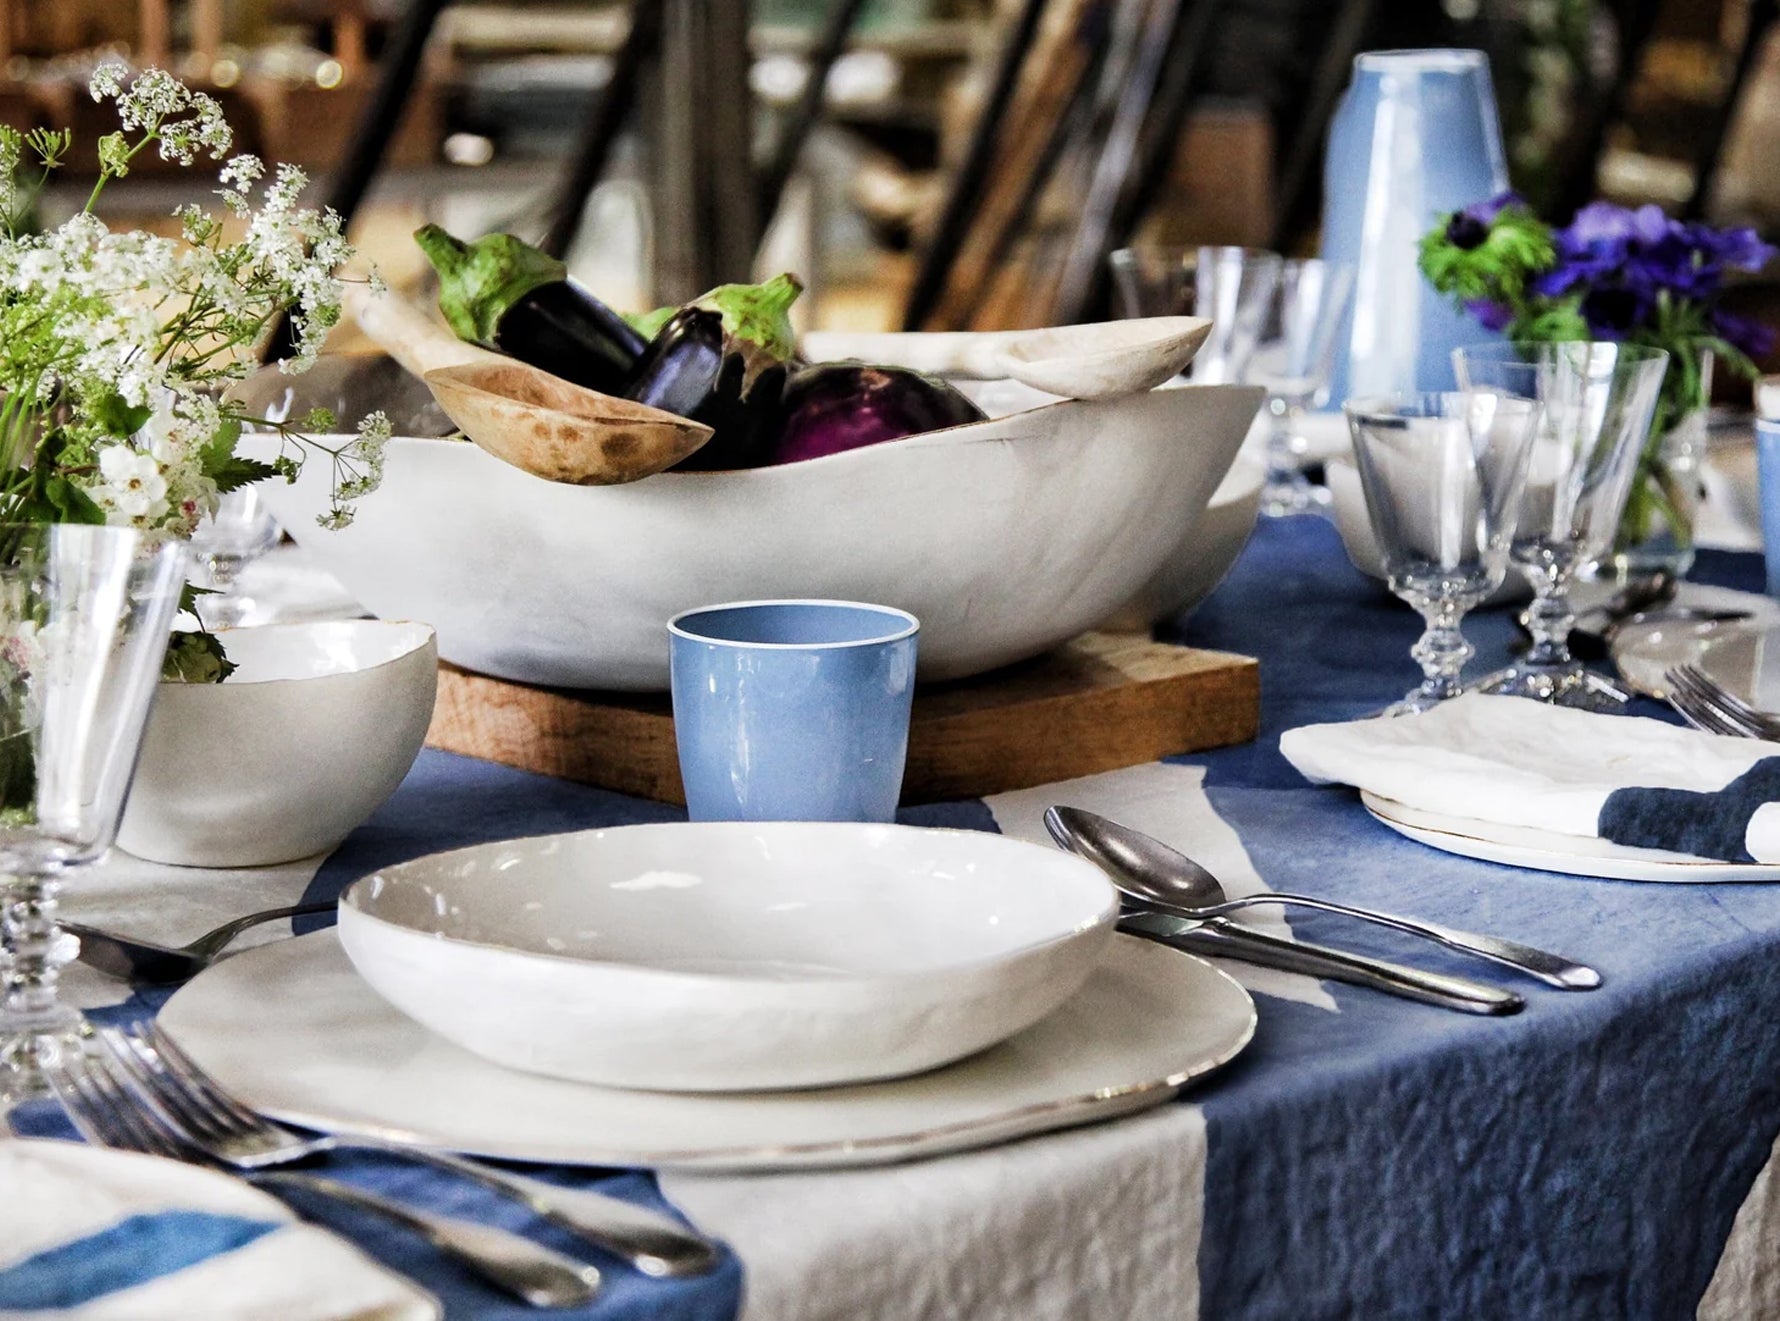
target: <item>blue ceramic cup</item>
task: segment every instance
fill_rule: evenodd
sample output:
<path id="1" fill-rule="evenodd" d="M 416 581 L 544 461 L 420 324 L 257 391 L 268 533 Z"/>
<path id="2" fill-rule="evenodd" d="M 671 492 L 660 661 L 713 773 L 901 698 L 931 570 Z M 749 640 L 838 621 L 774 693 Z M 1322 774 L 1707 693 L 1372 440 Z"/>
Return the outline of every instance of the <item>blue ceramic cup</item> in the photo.
<path id="1" fill-rule="evenodd" d="M 907 748 L 919 623 L 913 615 L 889 607 L 841 601 L 783 600 L 713 605 L 682 613 L 670 621 L 672 702 L 678 753 L 690 820 L 699 821 L 769 820 L 890 822 L 899 799 Z"/>
<path id="2" fill-rule="evenodd" d="M 1766 589 L 1769 596 L 1780 597 L 1780 419 L 1758 419 L 1756 426 L 1762 528 L 1766 570 Z"/>

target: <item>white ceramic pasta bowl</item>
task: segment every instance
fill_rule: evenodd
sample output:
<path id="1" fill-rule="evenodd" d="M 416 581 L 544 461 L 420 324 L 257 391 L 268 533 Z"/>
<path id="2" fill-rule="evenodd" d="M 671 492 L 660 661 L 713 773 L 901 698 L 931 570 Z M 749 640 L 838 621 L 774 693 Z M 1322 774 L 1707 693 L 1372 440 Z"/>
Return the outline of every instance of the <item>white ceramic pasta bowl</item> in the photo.
<path id="1" fill-rule="evenodd" d="M 334 533 L 315 526 L 328 498 L 329 465 L 310 463 L 296 484 L 268 483 L 266 497 L 278 520 L 375 615 L 432 622 L 443 658 L 478 672 L 536 684 L 638 691 L 665 690 L 668 674 L 666 620 L 685 610 L 720 600 L 811 598 L 865 600 L 909 610 L 922 621 L 921 678 L 938 681 L 974 674 L 1038 654 L 1100 623 L 1177 556 L 1233 460 L 1261 396 L 1255 387 L 1172 388 L 1098 402 L 1069 401 L 802 463 L 733 472 L 663 473 L 625 486 L 582 488 L 538 480 L 463 443 L 398 437 L 388 445 L 383 489 L 361 501 L 353 526 Z M 248 436 L 244 451 L 265 458 L 277 442 Z"/>
<path id="2" fill-rule="evenodd" d="M 425 624 L 373 620 L 333 620 L 224 630 L 221 636 L 238 671 L 222 684 L 161 683 L 155 698 L 117 843 L 135 856 L 178 865 L 224 867 L 269 865 L 309 856 L 336 846 L 393 792 L 411 766 L 424 741 L 434 704 L 437 656 L 433 630 Z"/>
<path id="3" fill-rule="evenodd" d="M 1117 898 L 1099 870 L 1068 854 L 988 833 L 843 823 L 672 823 L 614 828 L 474 846 L 393 866 L 353 884 L 341 901 L 340 941 L 360 975 L 393 1006 L 455 1044 L 510 1068 L 610 1086 L 694 1092 L 804 1087 L 910 1074 L 950 1062 L 1000 1041 L 1048 1014 L 1081 987 L 1113 936 Z"/>

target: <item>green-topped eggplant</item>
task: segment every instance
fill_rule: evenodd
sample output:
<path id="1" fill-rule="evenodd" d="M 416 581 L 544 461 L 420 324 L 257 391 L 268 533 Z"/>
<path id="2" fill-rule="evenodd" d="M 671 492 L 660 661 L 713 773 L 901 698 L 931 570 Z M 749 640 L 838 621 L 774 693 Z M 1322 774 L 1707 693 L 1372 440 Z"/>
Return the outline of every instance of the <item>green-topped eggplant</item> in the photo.
<path id="1" fill-rule="evenodd" d="M 723 285 L 677 310 L 660 326 L 639 359 L 625 394 L 632 399 L 711 426 L 713 437 L 678 466 L 679 471 L 755 467 L 765 462 L 775 433 L 782 396 L 796 341 L 786 313 L 803 288 L 793 275 L 782 274 L 759 285 Z"/>
<path id="2" fill-rule="evenodd" d="M 498 350 L 568 381 L 610 395 L 621 396 L 645 348 L 646 339 L 619 315 L 567 275 L 565 264 L 508 234 L 492 234 L 466 244 L 431 223 L 416 231 L 413 237 L 440 275 L 440 307 L 455 334 L 465 340 Z"/>

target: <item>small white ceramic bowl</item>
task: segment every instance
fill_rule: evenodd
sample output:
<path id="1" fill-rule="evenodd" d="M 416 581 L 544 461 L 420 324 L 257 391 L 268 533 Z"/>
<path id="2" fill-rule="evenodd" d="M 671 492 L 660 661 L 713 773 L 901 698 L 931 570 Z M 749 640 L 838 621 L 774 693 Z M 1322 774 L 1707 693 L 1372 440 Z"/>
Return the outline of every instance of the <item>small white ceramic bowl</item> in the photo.
<path id="1" fill-rule="evenodd" d="M 220 636 L 238 671 L 222 684 L 160 683 L 117 842 L 124 850 L 144 859 L 187 866 L 232 867 L 267 865 L 309 856 L 336 846 L 396 789 L 423 745 L 435 698 L 437 655 L 433 629 L 425 624 L 371 620 L 332 620 L 225 630 Z"/>
<path id="2" fill-rule="evenodd" d="M 342 898 L 338 931 L 345 950 L 364 979 L 396 1008 L 463 1048 L 514 1069 L 619 1087 L 697 1092 L 805 1087 L 911 1074 L 986 1048 L 1044 1017 L 1079 988 L 1112 938 L 1117 896 L 1096 867 L 1062 852 L 987 833 L 848 823 L 672 823 L 615 828 L 487 844 L 402 863 L 356 882 Z"/>

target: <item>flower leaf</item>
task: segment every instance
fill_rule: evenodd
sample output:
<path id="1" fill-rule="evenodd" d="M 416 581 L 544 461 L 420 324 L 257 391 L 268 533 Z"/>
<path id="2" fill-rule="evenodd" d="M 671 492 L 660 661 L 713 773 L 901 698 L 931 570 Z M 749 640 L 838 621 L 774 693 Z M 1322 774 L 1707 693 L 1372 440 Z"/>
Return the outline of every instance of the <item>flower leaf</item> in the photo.
<path id="1" fill-rule="evenodd" d="M 90 417 L 108 435 L 126 439 L 134 435 L 146 425 L 152 416 L 152 410 L 145 406 L 132 407 L 114 390 L 86 402 L 86 408 Z"/>
<path id="2" fill-rule="evenodd" d="M 162 676 L 164 680 L 192 683 L 218 683 L 229 677 L 237 667 L 229 661 L 221 643 L 214 635 L 207 632 L 176 632 L 172 636 L 163 661 Z"/>
<path id="3" fill-rule="evenodd" d="M 271 464 L 239 456 L 232 456 L 208 469 L 220 493 L 226 494 L 247 485 L 279 475 L 278 470 Z"/>

